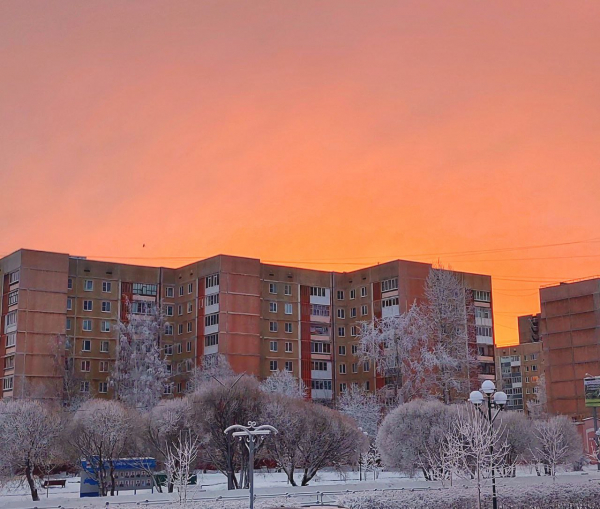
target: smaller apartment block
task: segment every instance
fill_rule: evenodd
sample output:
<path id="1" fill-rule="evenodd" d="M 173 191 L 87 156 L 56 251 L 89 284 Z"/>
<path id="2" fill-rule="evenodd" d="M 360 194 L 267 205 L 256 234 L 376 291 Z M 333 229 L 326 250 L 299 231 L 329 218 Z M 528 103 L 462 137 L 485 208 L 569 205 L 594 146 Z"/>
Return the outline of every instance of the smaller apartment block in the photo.
<path id="1" fill-rule="evenodd" d="M 527 405 L 529 401 L 537 401 L 538 388 L 538 382 L 543 370 L 542 347 L 539 334 L 539 315 L 526 315 L 518 318 L 519 332 L 519 339 L 520 343 L 516 345 L 498 348 L 496 357 L 499 388 L 508 395 L 507 410 L 522 411 L 527 411 Z"/>
<path id="2" fill-rule="evenodd" d="M 585 406 L 583 380 L 586 375 L 600 375 L 600 279 L 596 278 L 587 280 L 557 285 L 540 289 L 541 314 L 540 325 L 540 333 L 543 339 L 544 367 L 548 399 L 548 410 L 552 413 L 567 414 L 579 421 L 591 415 L 590 409 Z"/>
<path id="3" fill-rule="evenodd" d="M 398 315 L 423 298 L 424 284 L 432 265 L 398 260 L 350 272 L 330 272 L 265 264 L 256 259 L 221 255 L 177 268 L 151 267 L 90 260 L 65 254 L 20 250 L 0 260 L 0 276 L 2 296 L 0 311 L 0 355 L 4 367 L 2 397 L 62 398 L 64 383 L 74 392 L 112 397 L 108 379 L 114 361 L 118 336 L 117 324 L 128 312 L 144 315 L 159 305 L 166 320 L 161 346 L 172 374 L 171 382 L 165 389 L 165 397 L 186 393 L 192 370 L 206 357 L 210 359 L 219 354 L 226 356 L 233 369 L 264 379 L 277 370 L 286 370 L 303 379 L 313 399 L 332 400 L 336 395 L 354 385 L 371 391 L 385 386 L 385 379 L 377 373 L 375 367 L 359 360 L 357 335 L 360 323 L 378 318 Z M 468 289 L 469 342 L 478 350 L 480 368 L 474 385 L 485 379 L 495 379 L 491 277 L 483 275 L 456 273 Z"/>

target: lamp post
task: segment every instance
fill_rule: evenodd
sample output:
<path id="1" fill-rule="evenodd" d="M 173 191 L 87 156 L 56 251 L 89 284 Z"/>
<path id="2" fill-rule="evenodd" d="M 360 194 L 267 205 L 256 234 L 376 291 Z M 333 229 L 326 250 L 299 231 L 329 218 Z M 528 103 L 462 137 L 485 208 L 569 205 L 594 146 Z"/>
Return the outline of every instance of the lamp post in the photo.
<path id="1" fill-rule="evenodd" d="M 267 425 L 263 425 L 256 427 L 256 422 L 252 421 L 248 421 L 248 426 L 236 425 L 230 426 L 224 430 L 225 435 L 233 431 L 232 436 L 240 439 L 244 443 L 248 450 L 249 454 L 249 475 L 250 509 L 254 509 L 254 484 L 253 480 L 254 468 L 254 454 L 256 446 L 261 444 L 266 436 L 272 433 L 278 434 L 278 431 L 273 426 Z"/>
<path id="2" fill-rule="evenodd" d="M 492 425 L 500 411 L 504 408 L 508 399 L 506 393 L 496 390 L 495 384 L 490 380 L 485 380 L 482 384 L 480 391 L 472 391 L 469 397 L 469 401 L 476 406 L 483 416 L 487 418 L 490 424 L 490 434 L 493 433 Z M 498 509 L 495 476 L 495 470 L 493 462 L 493 446 L 490 442 L 491 471 L 492 481 L 492 495 L 493 509 Z M 487 400 L 487 415 L 480 407 L 485 400 Z M 496 409 L 496 413 L 492 416 L 492 409 Z"/>
<path id="3" fill-rule="evenodd" d="M 358 448 L 359 454 L 359 481 L 362 481 L 362 450 Z M 363 427 L 358 427 L 358 430 L 364 435 L 368 438 L 368 433 L 361 428 Z M 365 481 L 366 479 L 366 472 L 365 474 Z"/>

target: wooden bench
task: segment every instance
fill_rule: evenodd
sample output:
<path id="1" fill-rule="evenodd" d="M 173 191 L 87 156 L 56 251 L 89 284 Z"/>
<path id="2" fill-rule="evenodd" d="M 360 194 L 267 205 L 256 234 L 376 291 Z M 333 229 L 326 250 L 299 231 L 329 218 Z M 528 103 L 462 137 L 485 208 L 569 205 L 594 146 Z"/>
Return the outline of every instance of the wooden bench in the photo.
<path id="1" fill-rule="evenodd" d="M 66 486 L 66 479 L 51 479 L 43 481 L 42 488 L 46 488 L 54 486 L 59 486 L 63 488 L 67 487 Z"/>

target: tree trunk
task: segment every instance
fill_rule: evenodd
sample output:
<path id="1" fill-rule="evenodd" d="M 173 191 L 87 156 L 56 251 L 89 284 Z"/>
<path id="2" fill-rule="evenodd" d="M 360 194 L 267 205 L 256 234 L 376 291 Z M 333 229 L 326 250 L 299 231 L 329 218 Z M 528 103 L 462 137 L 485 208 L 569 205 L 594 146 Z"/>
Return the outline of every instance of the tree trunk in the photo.
<path id="1" fill-rule="evenodd" d="M 29 485 L 32 498 L 32 501 L 40 501 L 38 491 L 35 485 L 35 482 L 33 478 L 33 474 L 30 463 L 28 461 L 25 469 L 25 473 L 28 484 Z"/>
<path id="2" fill-rule="evenodd" d="M 295 466 L 294 468 L 293 464 L 289 470 L 285 468 L 284 469 L 284 470 L 286 473 L 288 480 L 292 486 L 296 487 L 298 485 L 297 484 L 294 479 L 294 474 Z"/>
<path id="3" fill-rule="evenodd" d="M 115 495 L 116 482 L 114 474 L 114 463 L 111 459 L 110 464 L 110 472 L 111 486 L 111 490 L 110 495 L 113 496 Z"/>

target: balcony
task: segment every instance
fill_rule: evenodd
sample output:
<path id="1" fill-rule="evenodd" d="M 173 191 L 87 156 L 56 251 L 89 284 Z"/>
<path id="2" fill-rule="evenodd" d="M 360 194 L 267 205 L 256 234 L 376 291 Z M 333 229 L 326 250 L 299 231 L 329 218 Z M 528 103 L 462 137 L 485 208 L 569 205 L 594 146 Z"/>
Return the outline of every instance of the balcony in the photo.
<path id="1" fill-rule="evenodd" d="M 494 358 L 493 356 L 479 355 L 478 354 L 477 359 L 478 361 L 484 363 L 494 363 Z"/>
<path id="2" fill-rule="evenodd" d="M 322 389 L 311 389 L 311 398 L 314 400 L 329 400 L 333 399 L 332 390 Z"/>

